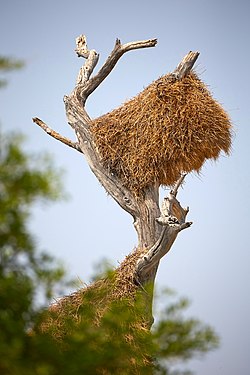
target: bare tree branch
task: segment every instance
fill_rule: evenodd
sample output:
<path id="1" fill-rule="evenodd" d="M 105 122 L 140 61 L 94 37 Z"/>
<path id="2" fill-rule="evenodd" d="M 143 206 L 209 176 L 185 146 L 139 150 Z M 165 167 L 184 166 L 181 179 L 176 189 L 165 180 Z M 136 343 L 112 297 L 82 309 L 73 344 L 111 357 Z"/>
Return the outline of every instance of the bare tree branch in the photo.
<path id="1" fill-rule="evenodd" d="M 87 59 L 85 63 L 81 68 L 78 75 L 77 81 L 77 85 L 84 85 L 89 79 L 89 78 L 93 71 L 99 59 L 99 54 L 94 50 L 89 50 L 87 46 L 86 36 L 82 35 L 81 35 L 77 38 L 76 39 L 76 43 L 77 47 L 75 50 L 78 56 Z"/>
<path id="2" fill-rule="evenodd" d="M 186 216 L 189 211 L 189 207 L 183 208 L 180 203 L 177 199 L 176 197 L 178 193 L 178 190 L 182 183 L 183 183 L 184 179 L 187 174 L 183 174 L 178 180 L 175 185 L 170 191 L 168 195 L 163 199 L 161 210 L 161 215 L 157 220 L 160 224 L 168 223 L 169 218 L 173 218 L 177 219 L 177 222 L 181 224 L 185 223 Z"/>
<path id="3" fill-rule="evenodd" d="M 157 44 L 157 39 L 152 39 L 127 43 L 122 45 L 119 39 L 117 39 L 113 50 L 104 64 L 97 74 L 93 78 L 89 79 L 84 86 L 80 85 L 77 88 L 77 96 L 81 98 L 84 104 L 88 97 L 100 84 L 108 75 L 112 70 L 122 55 L 127 52 L 132 50 L 153 47 Z M 83 57 L 87 56 L 87 60 L 90 58 L 90 54 L 83 49 L 85 52 L 82 53 Z M 83 42 L 86 46 L 86 37 Z M 81 56 L 77 49 L 77 54 Z M 82 69 L 84 70 L 84 66 Z"/>
<path id="4" fill-rule="evenodd" d="M 187 175 L 187 173 L 184 173 L 178 180 L 171 191 L 174 196 L 176 197 L 180 186 L 183 184 L 184 180 Z"/>
<path id="5" fill-rule="evenodd" d="M 121 207 L 135 218 L 138 214 L 138 205 L 133 195 L 122 183 L 116 175 L 110 173 L 103 165 L 98 150 L 95 146 L 89 126 L 90 119 L 84 108 L 81 107 L 73 94 L 64 98 L 68 121 L 71 127 L 75 130 L 79 143 L 80 148 L 84 154 L 85 158 L 88 163 L 90 168 L 106 191 L 112 196 Z"/>
<path id="6" fill-rule="evenodd" d="M 33 122 L 37 124 L 40 127 L 49 135 L 59 141 L 63 143 L 72 148 L 73 148 L 82 153 L 83 152 L 79 146 L 80 145 L 76 142 L 73 142 L 67 138 L 61 135 L 52 129 L 46 124 L 41 120 L 38 118 L 32 118 Z"/>
<path id="7" fill-rule="evenodd" d="M 172 223 L 169 220 L 169 223 L 165 225 L 159 238 L 157 242 L 147 251 L 145 255 L 138 260 L 136 268 L 135 273 L 139 279 L 142 284 L 149 280 L 148 274 L 150 274 L 153 269 L 157 266 L 162 258 L 168 253 L 172 246 L 179 232 L 186 228 L 190 227 L 192 224 L 192 222 L 187 222 L 182 224 Z"/>

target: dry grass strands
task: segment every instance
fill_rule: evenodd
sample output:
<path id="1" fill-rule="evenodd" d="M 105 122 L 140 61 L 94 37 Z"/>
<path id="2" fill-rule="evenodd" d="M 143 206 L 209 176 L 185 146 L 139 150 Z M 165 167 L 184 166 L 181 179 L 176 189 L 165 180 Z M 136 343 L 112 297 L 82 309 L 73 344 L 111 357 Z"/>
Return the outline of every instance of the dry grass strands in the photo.
<path id="1" fill-rule="evenodd" d="M 98 280 L 92 284 L 77 291 L 70 295 L 63 297 L 50 306 L 40 327 L 41 330 L 50 334 L 57 340 L 61 341 L 67 335 L 71 325 L 70 321 L 74 324 L 79 323 L 85 319 L 89 319 L 89 311 L 92 310 L 91 323 L 98 326 L 102 317 L 109 308 L 112 302 L 126 299 L 127 304 L 131 306 L 132 310 L 136 294 L 141 289 L 136 284 L 136 280 L 134 280 L 134 272 L 136 263 L 139 258 L 146 250 L 137 249 L 130 253 L 110 277 Z M 148 322 L 146 316 L 138 317 L 138 323 L 134 329 L 147 329 Z"/>
<path id="2" fill-rule="evenodd" d="M 178 81 L 172 73 L 161 77 L 146 88 L 141 93 L 118 108 L 92 121 L 91 127 L 95 142 L 101 156 L 104 165 L 112 173 L 119 176 L 128 187 L 137 194 L 151 184 L 172 185 L 176 182 L 182 172 L 199 171 L 206 159 L 217 159 L 221 151 L 228 153 L 231 145 L 231 124 L 228 116 L 219 103 L 214 100 L 205 85 L 193 71 L 188 76 Z"/>

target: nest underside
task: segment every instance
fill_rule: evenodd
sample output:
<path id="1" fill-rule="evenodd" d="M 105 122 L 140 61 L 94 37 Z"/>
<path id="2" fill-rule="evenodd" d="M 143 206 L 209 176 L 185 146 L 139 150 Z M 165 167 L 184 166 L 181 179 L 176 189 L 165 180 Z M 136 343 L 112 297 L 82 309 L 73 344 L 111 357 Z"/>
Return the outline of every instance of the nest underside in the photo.
<path id="1" fill-rule="evenodd" d="M 204 83 L 193 72 L 181 80 L 177 80 L 171 73 L 161 77 L 146 88 L 141 93 L 118 108 L 92 121 L 91 128 L 96 146 L 99 152 L 103 165 L 113 174 L 121 178 L 124 184 L 137 193 L 144 190 L 148 186 L 154 184 L 170 186 L 174 184 L 183 172 L 199 171 L 207 159 L 217 159 L 221 151 L 229 153 L 231 144 L 231 125 L 229 117 L 220 104 L 212 97 Z"/>
<path id="2" fill-rule="evenodd" d="M 104 278 L 80 289 L 72 294 L 59 299 L 51 305 L 40 328 L 44 332 L 48 332 L 57 340 L 63 340 L 64 336 L 68 334 L 68 321 L 70 320 L 74 323 L 78 324 L 85 319 L 89 319 L 89 316 L 84 313 L 92 307 L 94 311 L 91 324 L 99 325 L 100 321 L 105 313 L 110 307 L 113 302 L 126 299 L 127 303 L 133 306 L 137 293 L 140 289 L 137 284 L 135 278 L 135 267 L 137 261 L 145 251 L 145 249 L 137 249 L 130 253 L 110 277 Z M 146 330 L 147 323 L 146 317 L 138 320 L 138 325 L 134 328 Z"/>

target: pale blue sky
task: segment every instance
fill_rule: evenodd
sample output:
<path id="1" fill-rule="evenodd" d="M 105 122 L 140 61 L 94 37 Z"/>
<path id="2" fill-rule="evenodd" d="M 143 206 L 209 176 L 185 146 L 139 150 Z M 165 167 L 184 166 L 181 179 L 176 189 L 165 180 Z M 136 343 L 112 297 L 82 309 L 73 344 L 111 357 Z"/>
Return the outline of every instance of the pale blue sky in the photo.
<path id="1" fill-rule="evenodd" d="M 111 109 L 139 92 L 142 88 L 161 75 L 172 70 L 189 50 L 197 50 L 201 53 L 196 68 L 215 96 L 231 116 L 236 131 L 230 158 L 224 156 L 216 163 L 207 162 L 200 177 L 189 175 L 180 194 L 181 203 L 190 206 L 189 219 L 194 222 L 192 227 L 180 234 L 171 251 L 161 263 L 157 279 L 158 287 L 168 286 L 193 300 L 189 313 L 214 326 L 222 340 L 220 349 L 199 361 L 192 361 L 190 366 L 199 375 L 248 375 L 250 371 L 250 318 L 249 283 L 250 255 L 249 236 L 250 184 L 249 151 L 250 125 L 249 96 L 250 24 L 249 20 L 250 4 L 248 0 L 232 1 L 206 0 L 102 1 L 0 0 L 0 54 L 25 59 L 27 65 L 24 70 L 10 74 L 8 87 L 0 92 L 0 121 L 4 130 L 18 129 L 29 137 L 25 147 L 30 151 L 49 152 L 53 155 L 57 165 L 65 170 L 65 188 L 72 198 L 68 201 L 51 207 L 36 207 L 31 226 L 36 235 L 39 245 L 63 260 L 71 274 L 87 282 L 93 269 L 93 264 L 107 257 L 117 264 L 136 244 L 136 237 L 130 217 L 108 197 L 88 168 L 84 159 L 80 154 L 53 140 L 32 123 L 32 117 L 38 116 L 60 133 L 74 139 L 73 132 L 66 123 L 63 96 L 71 91 L 82 61 L 74 55 L 75 38 L 82 33 L 87 35 L 89 47 L 95 49 L 101 54 L 99 67 L 109 54 L 117 37 L 123 42 L 158 37 L 158 44 L 155 48 L 131 52 L 122 57 L 116 68 L 91 97 L 87 106 L 90 116 L 95 117 Z"/>

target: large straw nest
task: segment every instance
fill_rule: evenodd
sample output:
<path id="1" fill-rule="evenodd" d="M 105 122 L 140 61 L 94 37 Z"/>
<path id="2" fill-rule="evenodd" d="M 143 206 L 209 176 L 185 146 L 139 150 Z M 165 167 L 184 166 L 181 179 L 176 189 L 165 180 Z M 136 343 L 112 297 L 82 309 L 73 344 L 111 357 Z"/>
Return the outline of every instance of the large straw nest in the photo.
<path id="1" fill-rule="evenodd" d="M 140 290 L 135 279 L 135 267 L 137 261 L 145 251 L 145 249 L 136 249 L 124 259 L 124 260 L 111 276 L 99 280 L 87 286 L 82 288 L 75 292 L 58 300 L 50 306 L 40 327 L 41 331 L 50 333 L 55 339 L 61 341 L 68 332 L 70 326 L 67 322 L 71 321 L 77 324 L 84 320 L 89 318 L 88 314 L 84 314 L 90 307 L 94 309 L 93 323 L 98 326 L 102 317 L 109 308 L 113 301 L 117 301 L 125 299 L 132 308 L 137 294 Z M 148 322 L 146 315 L 140 319 L 138 318 L 138 324 L 134 329 L 147 329 Z"/>
<path id="2" fill-rule="evenodd" d="M 199 171 L 206 159 L 217 159 L 221 151 L 229 153 L 231 142 L 231 126 L 229 117 L 218 102 L 214 100 L 205 85 L 193 71 L 187 76 L 179 81 L 173 74 L 165 75 L 151 84 L 135 97 L 125 103 L 120 107 L 92 121 L 91 128 L 96 146 L 99 151 L 103 164 L 112 173 L 122 179 L 123 183 L 136 193 L 141 192 L 149 185 L 153 184 L 166 185 L 173 185 L 183 172 Z"/>

